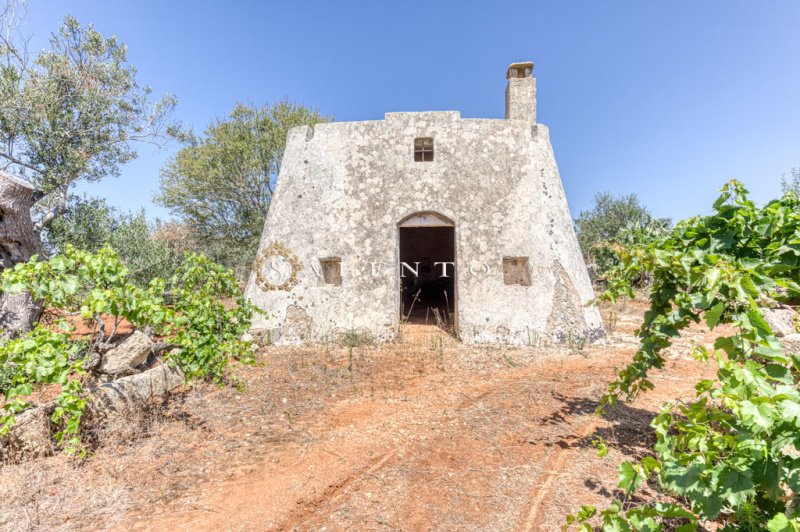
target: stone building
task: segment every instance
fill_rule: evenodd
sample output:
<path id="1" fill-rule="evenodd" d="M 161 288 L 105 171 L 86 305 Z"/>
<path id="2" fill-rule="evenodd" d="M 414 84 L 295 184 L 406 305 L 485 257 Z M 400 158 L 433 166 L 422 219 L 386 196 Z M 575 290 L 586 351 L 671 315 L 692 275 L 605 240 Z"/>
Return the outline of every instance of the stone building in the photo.
<path id="1" fill-rule="evenodd" d="M 395 339 L 403 321 L 435 323 L 453 329 L 464 343 L 528 344 L 543 339 L 595 338 L 603 333 L 598 309 L 584 306 L 593 296 L 590 280 L 578 245 L 546 126 L 536 123 L 536 80 L 532 76 L 533 62 L 513 63 L 507 70 L 506 119 L 464 119 L 455 111 L 386 113 L 384 120 L 328 123 L 291 129 L 256 261 L 245 292 L 249 299 L 268 313 L 255 319 L 254 329 L 268 329 L 279 344 L 328 340 L 351 330 L 382 340 Z"/>

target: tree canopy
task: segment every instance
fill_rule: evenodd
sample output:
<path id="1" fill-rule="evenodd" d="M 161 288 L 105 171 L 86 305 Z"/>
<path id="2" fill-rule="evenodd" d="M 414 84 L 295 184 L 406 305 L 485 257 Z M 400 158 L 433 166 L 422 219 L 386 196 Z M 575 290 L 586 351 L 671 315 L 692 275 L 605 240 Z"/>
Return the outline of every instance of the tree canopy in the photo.
<path id="1" fill-rule="evenodd" d="M 136 70 L 126 59 L 127 48 L 115 36 L 105 37 L 90 25 L 82 26 L 74 17 L 66 16 L 59 30 L 51 35 L 49 48 L 33 56 L 28 54 L 25 41 L 16 29 L 11 14 L 13 2 L 0 17 L 0 137 L 0 168 L 25 178 L 38 189 L 37 217 L 35 225 L 37 233 L 66 211 L 71 185 L 81 179 L 92 181 L 119 174 L 121 165 L 135 157 L 134 142 L 159 142 L 169 134 L 177 134 L 179 129 L 167 119 L 177 100 L 172 95 L 153 102 L 150 88 L 138 85 Z"/>
<path id="2" fill-rule="evenodd" d="M 317 111 L 285 100 L 272 105 L 257 107 L 237 104 L 227 117 L 218 119 L 206 129 L 203 137 L 190 136 L 188 142 L 162 169 L 160 191 L 155 201 L 168 208 L 185 224 L 190 228 L 198 248 L 214 259 L 235 269 L 242 276 L 254 257 L 266 214 L 272 198 L 275 182 L 284 152 L 287 132 L 292 127 L 331 121 L 330 117 L 322 115 Z"/>
<path id="3" fill-rule="evenodd" d="M 593 207 L 589 210 L 581 212 L 575 222 L 578 240 L 586 260 L 596 264 L 600 274 L 604 273 L 617 263 L 616 256 L 610 248 L 610 244 L 627 244 L 644 243 L 666 234 L 671 224 L 671 220 L 654 218 L 647 208 L 643 205 L 635 194 L 624 196 L 615 196 L 607 192 L 595 193 Z"/>
<path id="4" fill-rule="evenodd" d="M 180 262 L 184 249 L 181 243 L 172 241 L 164 236 L 164 226 L 155 227 L 147 221 L 143 210 L 133 213 L 120 211 L 108 205 L 104 199 L 88 197 L 71 197 L 67 213 L 53 222 L 44 234 L 45 248 L 50 255 L 64 254 L 69 246 L 93 253 L 98 251 L 105 245 L 109 245 L 118 253 L 120 260 L 129 270 L 132 281 L 144 286 L 155 276 L 167 278 L 172 275 Z"/>

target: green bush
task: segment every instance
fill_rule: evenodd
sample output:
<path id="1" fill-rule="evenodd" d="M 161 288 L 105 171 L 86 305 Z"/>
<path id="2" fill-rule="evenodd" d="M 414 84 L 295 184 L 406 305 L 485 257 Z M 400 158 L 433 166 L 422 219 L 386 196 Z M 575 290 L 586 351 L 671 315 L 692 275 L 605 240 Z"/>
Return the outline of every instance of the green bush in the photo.
<path id="1" fill-rule="evenodd" d="M 648 244 L 668 235 L 671 223 L 669 219 L 655 219 L 646 207 L 641 204 L 639 199 L 635 194 L 615 197 L 608 192 L 595 194 L 593 209 L 581 212 L 575 222 L 577 237 L 586 261 L 595 264 L 599 280 L 603 281 L 605 276 L 619 261 L 613 248 L 617 245 Z"/>
<path id="2" fill-rule="evenodd" d="M 654 388 L 648 372 L 665 367 L 665 351 L 689 324 L 704 321 L 711 330 L 724 323 L 734 326 L 734 334 L 717 338 L 712 351 L 699 346 L 695 351 L 697 359 L 716 361 L 716 378 L 697 382 L 695 398 L 665 405 L 652 423 L 657 440 L 651 456 L 619 466 L 619 484 L 626 494 L 598 514 L 605 530 L 655 530 L 677 526 L 679 530 L 696 530 L 699 521 L 718 521 L 726 530 L 741 529 L 780 531 L 799 530 L 800 518 L 800 354 L 785 350 L 759 310 L 764 305 L 783 305 L 800 301 L 800 214 L 797 196 L 791 193 L 760 208 L 752 202 L 743 186 L 734 180 L 725 187 L 710 216 L 692 218 L 677 225 L 665 241 L 619 249 L 620 263 L 611 276 L 610 289 L 602 296 L 612 300 L 621 294 L 632 295 L 631 284 L 645 273 L 653 277 L 650 305 L 638 334 L 641 343 L 630 364 L 618 372 L 600 409 Z M 670 504 L 643 504 L 630 497 L 647 480 L 655 483 L 679 502 Z M 587 531 L 598 510 L 587 505 L 567 520 Z"/>
<path id="3" fill-rule="evenodd" d="M 8 385 L 4 392 L 3 412 L 0 416 L 0 437 L 9 431 L 15 421 L 13 416 L 31 405 L 22 398 L 33 393 L 33 384 L 61 384 L 61 391 L 55 400 L 57 407 L 53 415 L 52 421 L 63 425 L 63 429 L 55 435 L 61 443 L 65 436 L 69 436 L 68 444 L 69 448 L 77 448 L 78 443 L 77 434 L 85 403 L 80 394 L 82 388 L 80 382 L 69 377 L 78 377 L 85 373 L 79 354 L 84 346 L 81 342 L 71 340 L 68 334 L 50 331 L 38 324 L 31 332 L 22 337 L 4 342 L 0 347 L 0 363 L 8 379 Z"/>
<path id="4" fill-rule="evenodd" d="M 174 357 L 174 361 L 185 373 L 188 378 L 211 377 L 216 380 L 221 379 L 230 360 L 252 363 L 250 344 L 239 339 L 249 328 L 255 308 L 246 302 L 236 279 L 231 271 L 201 255 L 189 254 L 167 286 L 175 302 L 170 314 L 168 324 L 164 330 L 171 340 L 182 348 Z M 225 301 L 232 307 L 226 310 Z"/>
<path id="5" fill-rule="evenodd" d="M 191 229 L 193 246 L 214 260 L 231 268 L 242 280 L 246 280 L 256 254 L 266 215 L 273 197 L 274 187 L 285 149 L 288 131 L 293 127 L 330 122 L 332 118 L 320 114 L 318 110 L 284 100 L 271 104 L 256 106 L 236 104 L 227 116 L 216 118 L 201 135 L 188 134 L 184 136 L 185 143 L 161 170 L 160 191 L 154 201 L 170 210 L 180 222 Z"/>
<path id="6" fill-rule="evenodd" d="M 30 406 L 23 398 L 31 394 L 35 384 L 61 384 L 53 421 L 64 426 L 57 438 L 71 450 L 79 449 L 78 429 L 85 402 L 80 376 L 86 373 L 83 360 L 91 355 L 92 346 L 113 341 L 118 323 L 125 319 L 135 328 L 148 330 L 180 348 L 167 355 L 167 361 L 181 368 L 188 379 L 205 378 L 222 383 L 228 364 L 233 360 L 252 363 L 250 344 L 239 339 L 248 329 L 255 309 L 247 303 L 232 273 L 202 256 L 188 254 L 171 279 L 153 278 L 145 288 L 133 283 L 129 270 L 110 247 L 103 247 L 95 253 L 79 250 L 67 244 L 62 254 L 45 261 L 32 260 L 3 272 L 0 281 L 3 290 L 14 292 L 27 290 L 47 308 L 57 309 L 66 314 L 78 316 L 94 327 L 90 340 L 70 337 L 71 326 L 63 320 L 51 329 L 39 325 L 30 333 L 15 340 L 3 339 L 0 344 L 0 365 L 5 385 L 3 409 L 0 418 L 0 437 L 14 425 L 14 414 Z M 95 325 L 108 315 L 114 318 L 111 332 Z M 166 304 L 165 294 L 170 294 L 174 303 Z"/>
<path id="7" fill-rule="evenodd" d="M 146 287 L 150 279 L 157 277 L 167 278 L 172 276 L 182 259 L 182 254 L 168 243 L 153 237 L 153 229 L 147 220 L 143 211 L 136 213 L 125 213 L 110 207 L 104 199 L 85 197 L 72 197 L 67 214 L 55 220 L 47 229 L 44 235 L 45 246 L 49 254 L 56 255 L 63 253 L 69 245 L 85 251 L 96 252 L 106 244 L 116 251 L 121 261 L 129 270 L 129 278 L 137 285 Z"/>

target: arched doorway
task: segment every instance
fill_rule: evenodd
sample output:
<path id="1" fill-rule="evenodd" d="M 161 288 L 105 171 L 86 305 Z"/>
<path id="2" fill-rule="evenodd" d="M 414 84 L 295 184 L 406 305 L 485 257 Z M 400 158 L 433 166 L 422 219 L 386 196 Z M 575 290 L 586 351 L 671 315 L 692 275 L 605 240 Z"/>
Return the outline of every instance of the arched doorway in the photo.
<path id="1" fill-rule="evenodd" d="M 449 330 L 455 330 L 457 311 L 455 234 L 455 222 L 440 214 L 433 212 L 418 212 L 406 217 L 398 224 L 399 238 L 400 312 L 402 321 L 412 323 L 424 323 L 438 325 Z"/>

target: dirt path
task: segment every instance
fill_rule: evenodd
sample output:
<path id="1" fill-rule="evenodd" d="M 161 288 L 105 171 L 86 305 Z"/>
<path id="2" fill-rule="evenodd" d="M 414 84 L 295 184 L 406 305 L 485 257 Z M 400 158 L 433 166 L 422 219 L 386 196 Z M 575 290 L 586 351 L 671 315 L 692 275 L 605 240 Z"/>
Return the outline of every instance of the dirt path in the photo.
<path id="1" fill-rule="evenodd" d="M 151 515 L 135 524 L 138 529 L 155 530 L 183 526 L 195 529 L 264 529 L 369 528 L 418 529 L 423 528 L 546 529 L 562 521 L 565 514 L 548 511 L 573 501 L 554 501 L 566 482 L 575 481 L 569 463 L 578 455 L 585 461 L 592 433 L 608 424 L 592 414 L 601 384 L 611 372 L 610 361 L 596 357 L 568 354 L 563 358 L 515 368 L 512 361 L 505 369 L 486 374 L 465 375 L 456 380 L 444 372 L 414 379 L 401 389 L 379 399 L 361 398 L 337 404 L 304 423 L 307 438 L 277 452 L 267 454 L 257 471 L 226 482 L 213 482 L 203 486 L 193 510 Z M 439 336 L 432 327 L 412 326 L 404 335 L 404 347 L 423 346 Z"/>
<path id="2" fill-rule="evenodd" d="M 287 529 L 295 525 L 310 527 L 336 521 L 340 526 L 382 524 L 395 528 L 419 528 L 442 518 L 441 509 L 455 502 L 460 510 L 487 524 L 500 518 L 507 521 L 521 500 L 516 490 L 504 490 L 509 501 L 518 501 L 485 516 L 480 500 L 494 496 L 496 486 L 511 481 L 516 467 L 527 475 L 541 446 L 530 446 L 524 420 L 517 420 L 520 428 L 487 438 L 485 422 L 493 417 L 507 424 L 514 415 L 501 404 L 508 390 L 530 380 L 531 367 L 495 375 L 491 380 L 476 379 L 452 385 L 443 380 L 434 385 L 426 379 L 405 388 L 402 395 L 383 400 L 339 404 L 303 428 L 309 433 L 309 439 L 267 456 L 262 469 L 232 481 L 206 485 L 197 503 L 205 512 L 171 513 L 155 520 L 149 515 L 144 528 L 155 530 L 182 524 L 192 528 Z M 520 488 L 526 483 L 519 477 Z"/>
<path id="3" fill-rule="evenodd" d="M 6 466 L 0 473 L 0 485 L 10 481 L 11 502 L 0 518 L 0 528 L 37 529 L 41 525 L 77 528 L 232 530 L 334 529 L 555 530 L 582 504 L 607 502 L 615 493 L 616 464 L 627 456 L 637 455 L 651 436 L 648 426 L 658 403 L 688 394 L 702 369 L 687 354 L 691 344 L 708 341 L 701 330 L 689 335 L 668 362 L 669 372 L 655 378 L 657 388 L 642 402 L 618 408 L 609 419 L 592 414 L 615 368 L 626 361 L 636 346 L 630 332 L 640 320 L 639 307 L 619 315 L 619 330 L 609 344 L 577 349 L 562 347 L 491 348 L 462 346 L 432 327 L 414 326 L 404 330 L 402 343 L 381 346 L 289 348 L 267 347 L 261 354 L 264 366 L 242 370 L 251 388 L 245 393 L 205 386 L 185 393 L 156 418 L 103 447 L 83 466 L 66 465 L 57 457 L 38 461 L 35 474 L 30 465 Z M 598 459 L 591 440 L 602 436 L 613 449 L 606 460 Z M 35 524 L 3 520 L 3 516 L 36 515 Z M 78 485 L 87 501 L 73 492 Z M 61 514 L 49 510 L 57 503 Z M 23 485 L 32 496 L 25 500 Z"/>

